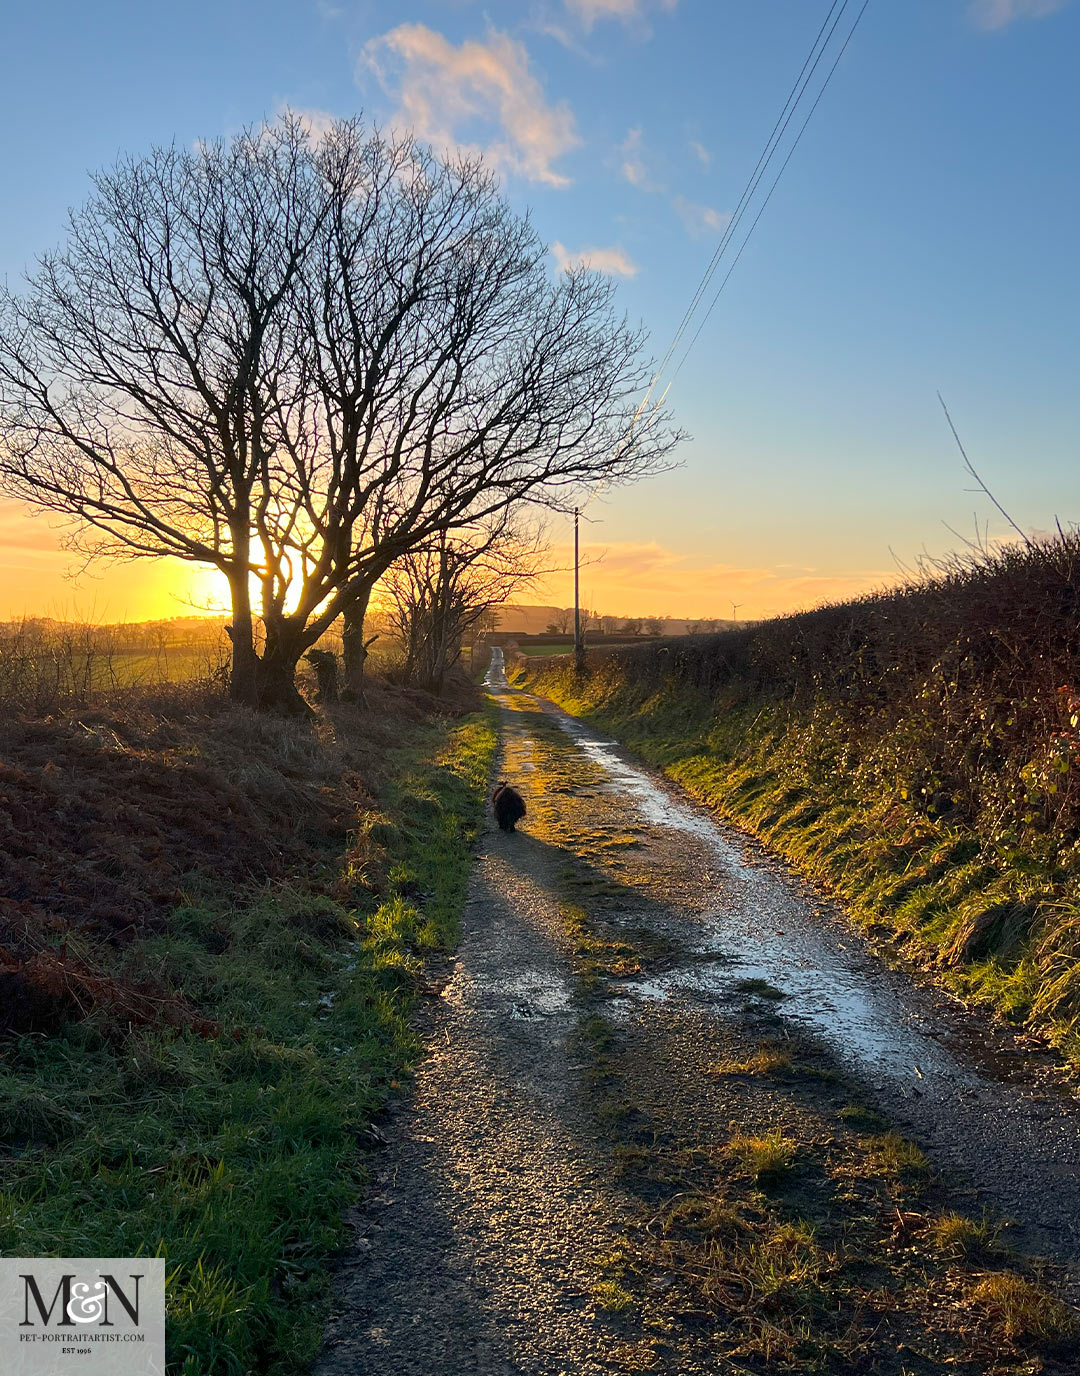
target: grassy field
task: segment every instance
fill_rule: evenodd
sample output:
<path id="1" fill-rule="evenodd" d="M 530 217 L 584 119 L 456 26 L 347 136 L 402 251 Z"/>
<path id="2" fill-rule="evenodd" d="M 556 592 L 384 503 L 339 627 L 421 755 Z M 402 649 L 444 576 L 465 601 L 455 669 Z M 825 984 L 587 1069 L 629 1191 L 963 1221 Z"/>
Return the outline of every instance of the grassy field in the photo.
<path id="1" fill-rule="evenodd" d="M 531 657 L 542 657 L 568 655 L 573 652 L 573 641 L 567 641 L 549 645 L 527 644 L 517 646 L 517 653 Z"/>
<path id="2" fill-rule="evenodd" d="M 382 703 L 386 737 L 365 741 L 371 722 L 343 712 L 314 739 L 309 729 L 276 722 L 273 733 L 254 718 L 209 718 L 222 740 L 245 737 L 227 769 L 202 723 L 173 725 L 163 767 L 185 774 L 199 751 L 232 777 L 228 809 L 242 823 L 241 794 L 265 795 L 275 784 L 300 812 L 304 862 L 269 869 L 266 879 L 238 882 L 214 864 L 213 854 L 180 876 L 179 901 L 145 917 L 134 936 L 67 928 L 63 960 L 8 914 L 0 935 L 9 962 L 21 936 L 21 1033 L 8 1041 L 0 1079 L 0 1250 L 9 1255 L 162 1255 L 166 1256 L 169 1371 L 186 1376 L 296 1373 L 318 1349 L 325 1314 L 327 1266 L 345 1234 L 340 1214 L 357 1190 L 371 1117 L 406 1078 L 421 1051 L 409 1017 L 422 986 L 425 958 L 454 946 L 495 740 L 491 720 L 480 714 L 456 722 L 399 716 Z M 43 726 L 8 739 L 3 753 L 14 788 L 32 786 Z M 146 755 L 134 724 L 112 721 L 116 758 L 105 777 L 121 792 L 125 768 L 142 768 Z M 345 774 L 363 770 L 363 782 L 328 819 L 315 805 Z M 62 990 L 33 979 L 46 968 L 63 969 Z M 90 809 L 96 788 L 88 782 L 80 805 Z"/>
<path id="3" fill-rule="evenodd" d="M 178 621 L 123 624 L 66 623 L 29 619 L 0 624 L 0 707 L 39 716 L 73 705 L 83 706 L 121 691 L 187 684 L 223 684 L 227 678 L 231 649 L 222 617 L 189 617 Z M 384 672 L 400 659 L 400 647 L 384 631 L 372 646 L 368 668 L 373 672 Z M 341 629 L 334 627 L 323 636 L 318 647 L 342 656 Z M 302 659 L 297 674 L 302 686 L 314 691 L 314 676 Z"/>

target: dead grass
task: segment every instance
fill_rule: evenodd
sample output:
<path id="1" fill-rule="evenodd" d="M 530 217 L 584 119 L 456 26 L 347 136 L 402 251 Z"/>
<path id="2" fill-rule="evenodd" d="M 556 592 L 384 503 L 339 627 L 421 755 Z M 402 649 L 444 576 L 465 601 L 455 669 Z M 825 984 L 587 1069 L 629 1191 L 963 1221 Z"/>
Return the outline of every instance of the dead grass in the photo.
<path id="1" fill-rule="evenodd" d="M 993 1329 L 1009 1341 L 1027 1339 L 1045 1343 L 1058 1343 L 1078 1335 L 1077 1318 L 1068 1307 L 1040 1286 L 1014 1272 L 1005 1271 L 987 1275 L 974 1286 L 970 1293 L 970 1303 L 984 1315 Z"/>
<path id="2" fill-rule="evenodd" d="M 294 874 L 342 899 L 351 885 L 377 885 L 376 848 L 363 824 L 403 725 L 425 720 L 420 705 L 372 684 L 369 712 L 343 706 L 311 723 L 283 721 L 228 704 L 216 693 L 189 687 L 127 695 L 123 702 L 59 714 L 43 720 L 8 718 L 0 724 L 0 1031 L 49 1031 L 63 1020 L 101 1012 L 121 1026 L 158 1024 L 212 1031 L 150 974 L 136 981 L 116 976 L 115 953 L 136 939 L 164 930 L 171 913 L 187 897 L 271 883 Z M 327 867 L 347 852 L 346 866 Z"/>
<path id="3" fill-rule="evenodd" d="M 708 1074 L 716 1077 L 739 1076 L 769 1076 L 790 1074 L 794 1069 L 794 1063 L 790 1054 L 786 1051 L 775 1046 L 762 1043 L 752 1055 L 744 1059 L 723 1059 L 715 1062 L 708 1067 Z"/>

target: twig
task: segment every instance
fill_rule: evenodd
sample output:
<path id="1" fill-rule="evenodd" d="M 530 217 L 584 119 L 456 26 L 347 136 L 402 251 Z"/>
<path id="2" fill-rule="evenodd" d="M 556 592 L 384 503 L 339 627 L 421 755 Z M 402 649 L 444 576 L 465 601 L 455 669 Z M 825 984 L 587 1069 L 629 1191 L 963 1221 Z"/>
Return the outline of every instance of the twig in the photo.
<path id="1" fill-rule="evenodd" d="M 1012 517 L 1004 508 L 988 487 L 970 460 L 961 441 L 942 394 L 938 391 L 938 399 L 967 469 L 978 485 L 980 490 L 984 493 L 1005 520 L 1017 533 L 1028 548 L 1032 548 L 1032 541 Z"/>

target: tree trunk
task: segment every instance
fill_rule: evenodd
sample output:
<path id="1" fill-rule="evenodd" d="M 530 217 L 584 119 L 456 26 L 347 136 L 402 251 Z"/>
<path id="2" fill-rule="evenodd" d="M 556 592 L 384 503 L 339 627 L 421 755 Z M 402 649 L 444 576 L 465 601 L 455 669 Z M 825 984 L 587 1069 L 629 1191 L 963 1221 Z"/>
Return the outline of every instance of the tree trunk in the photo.
<path id="1" fill-rule="evenodd" d="M 253 641 L 253 625 L 246 568 L 242 568 L 239 574 L 230 578 L 232 609 L 232 623 L 226 630 L 232 644 L 229 686 L 229 695 L 232 700 L 253 707 L 258 706 L 258 689 L 257 682 L 258 660 Z"/>
<path id="2" fill-rule="evenodd" d="M 286 626 L 268 624 L 266 628 L 266 641 L 263 656 L 256 661 L 256 698 L 259 709 L 281 712 L 288 715 L 305 716 L 310 714 L 311 710 L 295 686 L 295 671 L 304 646 L 302 640 Z"/>
<path id="3" fill-rule="evenodd" d="M 358 593 L 354 601 L 346 606 L 343 615 L 343 646 L 344 696 L 348 701 L 364 702 L 364 667 L 368 652 L 364 639 L 364 623 L 372 589 L 368 587 Z"/>

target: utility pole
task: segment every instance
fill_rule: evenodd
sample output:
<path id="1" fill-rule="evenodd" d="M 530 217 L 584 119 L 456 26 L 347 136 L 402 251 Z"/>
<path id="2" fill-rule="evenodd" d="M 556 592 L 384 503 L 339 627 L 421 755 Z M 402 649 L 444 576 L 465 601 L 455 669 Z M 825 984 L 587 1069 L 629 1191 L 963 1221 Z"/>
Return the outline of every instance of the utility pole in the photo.
<path id="1" fill-rule="evenodd" d="M 575 507 L 574 512 L 574 663 L 576 672 L 583 672 L 585 665 L 584 646 L 581 634 L 579 586 L 579 509 Z"/>

